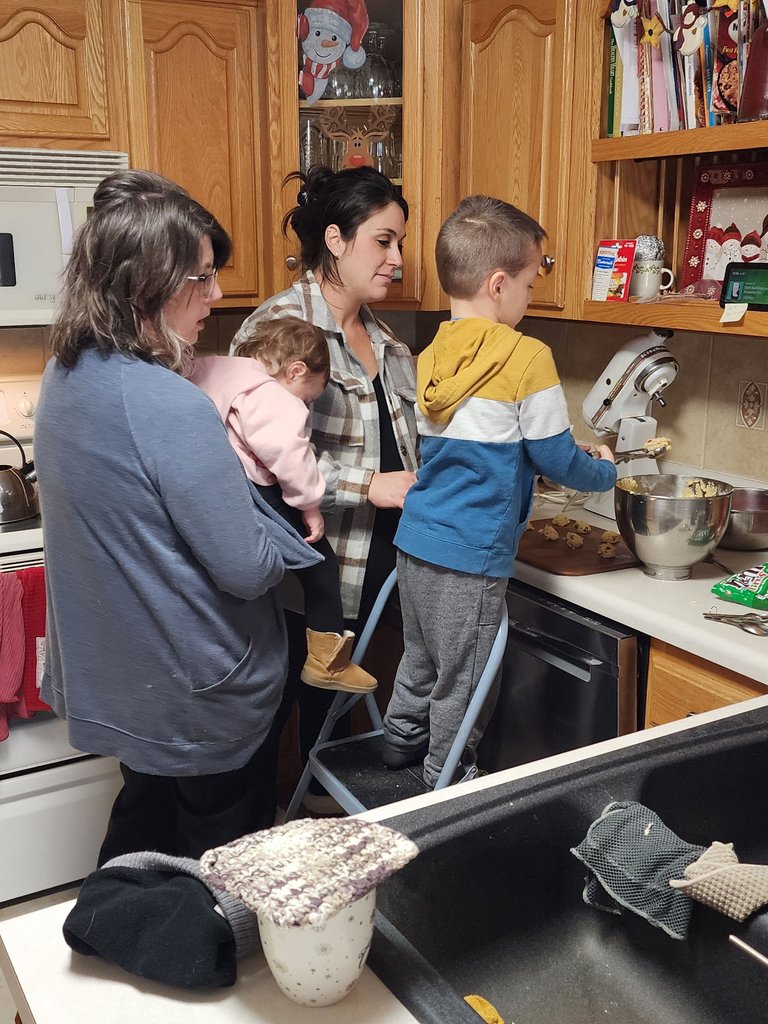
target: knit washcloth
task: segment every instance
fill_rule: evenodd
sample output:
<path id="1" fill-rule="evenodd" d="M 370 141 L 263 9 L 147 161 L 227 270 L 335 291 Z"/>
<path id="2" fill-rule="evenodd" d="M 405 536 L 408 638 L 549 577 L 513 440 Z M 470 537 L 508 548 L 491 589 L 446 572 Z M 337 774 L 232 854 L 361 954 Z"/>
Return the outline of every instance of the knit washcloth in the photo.
<path id="1" fill-rule="evenodd" d="M 384 826 L 352 818 L 301 819 L 245 836 L 226 845 L 208 851 L 201 857 L 201 871 L 210 884 L 235 895 L 254 911 L 281 926 L 322 925 L 335 913 L 363 897 L 417 854 L 419 849 L 409 838 Z"/>
<path id="2" fill-rule="evenodd" d="M 741 922 L 756 910 L 768 903 L 768 865 L 740 864 L 732 843 L 714 842 L 698 859 L 685 868 L 684 879 L 670 879 L 669 885 L 675 889 L 684 892 L 697 901 Z"/>

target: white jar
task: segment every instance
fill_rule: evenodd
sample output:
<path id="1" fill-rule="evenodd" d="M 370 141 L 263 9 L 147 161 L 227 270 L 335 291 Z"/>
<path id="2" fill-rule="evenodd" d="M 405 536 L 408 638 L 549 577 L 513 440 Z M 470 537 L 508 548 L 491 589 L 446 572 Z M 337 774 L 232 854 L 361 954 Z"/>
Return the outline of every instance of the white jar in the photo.
<path id="1" fill-rule="evenodd" d="M 263 950 L 272 974 L 281 990 L 289 999 L 301 1005 L 313 1007 L 330 1005 L 343 999 L 352 989 L 361 975 L 371 945 L 375 908 L 375 888 L 360 899 L 340 910 L 321 925 L 282 926 L 259 914 L 258 921 Z"/>

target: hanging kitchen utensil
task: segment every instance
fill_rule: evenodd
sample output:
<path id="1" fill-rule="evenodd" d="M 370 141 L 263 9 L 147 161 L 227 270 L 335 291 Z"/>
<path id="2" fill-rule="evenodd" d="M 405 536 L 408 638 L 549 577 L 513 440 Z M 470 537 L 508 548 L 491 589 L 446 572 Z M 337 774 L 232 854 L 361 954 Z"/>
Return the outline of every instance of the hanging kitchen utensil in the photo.
<path id="1" fill-rule="evenodd" d="M 0 465 L 0 524 L 15 522 L 31 518 L 39 514 L 39 501 L 35 484 L 36 474 L 33 462 L 27 460 L 23 447 L 16 437 L 6 431 L 0 430 L 0 435 L 7 437 L 19 447 L 22 463 L 18 469 L 7 465 Z"/>

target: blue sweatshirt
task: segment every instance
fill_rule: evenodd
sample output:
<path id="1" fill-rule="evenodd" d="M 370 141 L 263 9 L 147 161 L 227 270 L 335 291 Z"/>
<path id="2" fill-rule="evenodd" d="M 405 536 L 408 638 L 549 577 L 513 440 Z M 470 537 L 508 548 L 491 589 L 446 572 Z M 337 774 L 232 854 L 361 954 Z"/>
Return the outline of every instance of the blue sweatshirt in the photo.
<path id="1" fill-rule="evenodd" d="M 430 563 L 461 572 L 502 578 L 512 576 L 518 544 L 531 510 L 535 473 L 540 473 L 561 484 L 582 491 L 605 491 L 615 485 L 616 468 L 607 460 L 595 460 L 576 445 L 570 433 L 567 406 L 549 347 L 508 327 L 479 317 L 443 322 L 432 344 L 419 356 L 417 375 L 417 423 L 421 441 L 422 465 L 415 485 L 409 490 L 394 543 L 400 550 Z"/>

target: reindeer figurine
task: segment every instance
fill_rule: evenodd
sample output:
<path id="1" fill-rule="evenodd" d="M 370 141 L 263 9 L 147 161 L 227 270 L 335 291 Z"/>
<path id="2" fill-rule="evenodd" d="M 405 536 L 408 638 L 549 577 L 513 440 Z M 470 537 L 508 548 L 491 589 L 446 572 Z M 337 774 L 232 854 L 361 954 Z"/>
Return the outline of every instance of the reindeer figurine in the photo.
<path id="1" fill-rule="evenodd" d="M 365 130 L 361 128 L 349 128 L 344 108 L 330 107 L 323 110 L 319 122 L 322 133 L 329 139 L 346 141 L 346 150 L 340 165 L 352 168 L 377 165 L 371 150 L 371 142 L 389 138 L 391 127 L 396 117 L 396 109 L 390 106 L 371 107 L 372 126 Z"/>

